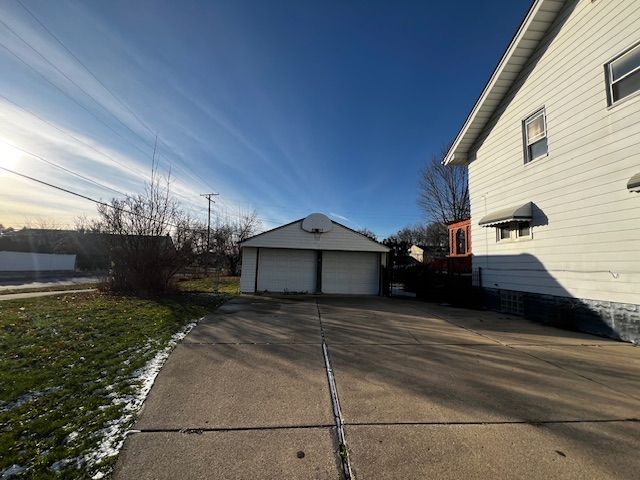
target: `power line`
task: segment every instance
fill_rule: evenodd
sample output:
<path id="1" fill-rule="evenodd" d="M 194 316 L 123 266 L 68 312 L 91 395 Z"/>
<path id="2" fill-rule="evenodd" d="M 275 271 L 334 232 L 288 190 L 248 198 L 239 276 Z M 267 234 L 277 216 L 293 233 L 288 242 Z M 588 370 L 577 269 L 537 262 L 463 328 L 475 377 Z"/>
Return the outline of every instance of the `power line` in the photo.
<path id="1" fill-rule="evenodd" d="M 30 64 L 22 57 L 5 44 L 0 43 L 1 47 L 27 67 L 33 71 L 68 98 L 92 116 L 102 124 L 122 139 L 126 141 L 144 155 L 148 154 L 136 144 L 124 136 L 83 104 L 76 99 L 68 92 L 64 90 Z M 32 50 L 41 58 L 55 69 L 59 73 L 89 98 L 104 111 L 112 117 L 146 145 L 151 146 L 144 138 L 134 131 L 124 122 L 120 119 L 112 112 L 107 109 L 94 97 L 85 90 L 59 68 L 49 60 L 40 52 L 4 22 L 0 19 L 0 23 Z M 187 164 L 164 142 L 160 140 L 175 157 L 186 165 L 187 170 L 181 169 L 185 173 L 193 179 L 208 187 L 195 173 L 190 173 L 186 170 L 192 171 Z"/>
<path id="2" fill-rule="evenodd" d="M 175 228 L 184 228 L 191 231 L 198 231 L 198 229 L 186 228 L 184 226 L 180 226 L 167 222 L 154 219 L 122 207 L 119 207 L 111 204 L 74 191 L 39 179 L 5 167 L 0 166 L 0 170 L 2 170 L 15 175 L 68 194 L 75 196 L 102 206 L 127 213 L 149 221 L 169 226 Z"/>
<path id="3" fill-rule="evenodd" d="M 61 165 L 51 161 L 41 156 L 26 150 L 18 146 L 8 142 L 2 141 L 5 145 L 8 145 L 49 165 L 59 169 L 93 184 L 100 187 L 114 192 L 124 196 L 128 197 L 129 195 L 121 191 L 108 186 L 65 167 Z"/>
<path id="4" fill-rule="evenodd" d="M 155 134 L 148 125 L 123 101 L 111 90 L 86 66 L 64 43 L 61 39 L 57 36 L 20 0 L 16 0 L 20 5 L 33 19 L 73 57 L 106 91 L 124 108 L 151 134 Z"/>
<path id="5" fill-rule="evenodd" d="M 114 133 L 124 140 L 128 140 L 120 133 L 93 112 L 83 104 L 81 103 L 67 92 L 48 78 L 27 62 L 19 55 L 5 45 L 0 42 L 0 47 L 1 47 L 27 67 L 38 75 L 49 84 L 55 88 L 92 116 L 102 124 Z M 147 155 L 147 152 L 145 152 L 136 145 L 129 141 L 135 148 L 145 155 Z"/>
<path id="6" fill-rule="evenodd" d="M 85 142 L 54 124 L 43 118 L 34 112 L 18 104 L 0 93 L 0 98 L 1 98 L 23 111 L 37 118 L 41 121 L 87 147 L 111 160 L 114 163 L 127 170 L 132 170 L 139 174 L 145 180 L 147 175 L 140 170 L 118 161 L 110 155 L 96 148 L 89 143 Z M 19 59 L 16 55 L 1 44 L 0 47 L 4 48 L 17 58 L 35 71 L 31 66 L 26 64 L 23 60 Z M 188 201 L 192 201 L 183 195 L 176 193 L 176 195 L 181 197 Z M 57 85 L 51 84 L 61 91 L 62 91 Z M 35 72 L 42 76 L 39 72 Z M 70 98 L 75 101 L 73 98 L 69 97 Z"/>
<path id="7" fill-rule="evenodd" d="M 87 73 L 125 109 L 152 135 L 158 136 L 126 103 L 102 82 L 94 72 L 72 52 L 70 48 L 57 36 L 21 1 L 17 0 L 21 7 L 71 56 Z M 9 27 L 6 23 L 2 22 L 5 27 L 21 40 L 64 76 L 97 104 L 115 118 L 120 123 L 144 143 L 150 146 L 152 145 L 127 125 L 114 114 L 106 109 L 97 99 L 83 89 L 57 67 L 48 60 L 22 37 Z M 183 159 L 164 142 L 160 140 L 173 155 L 184 164 L 187 169 L 182 171 L 186 173 L 192 170 Z M 199 177 L 190 175 L 192 179 L 195 179 L 209 188 Z"/>
<path id="8" fill-rule="evenodd" d="M 149 221 L 165 225 L 176 228 L 181 228 L 176 225 L 163 221 L 157 220 L 121 207 L 118 207 L 103 201 L 73 191 L 66 188 L 55 185 L 19 172 L 0 166 L 0 169 L 13 174 L 32 181 L 83 199 L 90 201 L 98 205 L 127 213 Z"/>
<path id="9" fill-rule="evenodd" d="M 51 122 L 43 118 L 31 110 L 18 104 L 0 93 L 0 97 L 17 108 L 31 115 L 55 129 L 71 138 L 77 142 L 87 147 L 110 160 L 114 163 L 127 170 L 135 170 L 142 178 L 146 179 L 146 174 L 137 169 L 118 161 L 110 155 L 98 149 L 92 145 L 82 140 Z"/>
<path id="10" fill-rule="evenodd" d="M 48 59 L 37 49 L 26 40 L 6 23 L 0 19 L 0 23 L 15 36 L 34 52 L 43 60 L 53 68 L 61 75 L 77 88 L 88 97 L 93 100 L 93 102 L 105 112 L 110 115 L 115 119 L 135 136 L 141 139 L 145 144 L 149 145 L 143 138 L 124 122 L 118 118 L 115 114 L 102 105 L 97 99 L 71 78 L 55 64 Z"/>

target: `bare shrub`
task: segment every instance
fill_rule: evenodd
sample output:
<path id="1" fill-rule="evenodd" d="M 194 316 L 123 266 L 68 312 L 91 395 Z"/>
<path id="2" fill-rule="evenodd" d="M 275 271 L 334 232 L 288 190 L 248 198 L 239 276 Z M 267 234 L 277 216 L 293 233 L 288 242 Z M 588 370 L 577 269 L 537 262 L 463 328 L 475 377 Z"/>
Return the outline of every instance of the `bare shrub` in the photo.
<path id="1" fill-rule="evenodd" d="M 141 194 L 120 199 L 113 199 L 110 205 L 104 204 L 98 206 L 99 222 L 100 231 L 105 233 L 111 261 L 111 267 L 108 278 L 108 287 L 115 291 L 143 294 L 153 294 L 167 291 L 172 278 L 178 271 L 191 263 L 202 241 L 198 226 L 191 218 L 182 211 L 177 201 L 171 194 L 170 177 L 163 181 L 158 177 L 154 177 Z"/>

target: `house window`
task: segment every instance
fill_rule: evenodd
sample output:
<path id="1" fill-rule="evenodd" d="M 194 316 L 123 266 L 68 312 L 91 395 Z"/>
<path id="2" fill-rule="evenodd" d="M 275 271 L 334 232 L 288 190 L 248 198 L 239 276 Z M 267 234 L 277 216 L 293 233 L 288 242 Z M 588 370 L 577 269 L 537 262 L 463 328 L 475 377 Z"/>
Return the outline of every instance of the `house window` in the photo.
<path id="1" fill-rule="evenodd" d="M 456 254 L 460 255 L 464 255 L 466 252 L 466 238 L 465 231 L 462 229 L 458 229 L 456 232 Z"/>
<path id="2" fill-rule="evenodd" d="M 545 110 L 543 108 L 525 119 L 523 122 L 523 131 L 525 146 L 525 164 L 542 156 L 547 155 L 548 151 L 546 120 Z"/>
<path id="3" fill-rule="evenodd" d="M 496 229 L 497 237 L 497 241 L 499 242 L 511 240 L 526 239 L 531 239 L 531 226 L 530 222 L 513 222 L 511 223 L 499 226 Z"/>
<path id="4" fill-rule="evenodd" d="M 517 227 L 517 237 L 519 238 L 526 237 L 530 237 L 531 235 L 531 230 L 530 223 L 528 222 L 518 222 Z"/>
<path id="5" fill-rule="evenodd" d="M 609 104 L 611 105 L 636 92 L 640 91 L 640 43 L 615 59 L 605 65 L 607 76 Z"/>
<path id="6" fill-rule="evenodd" d="M 505 225 L 497 228 L 497 239 L 498 241 L 509 240 L 511 237 L 511 228 L 509 225 Z"/>

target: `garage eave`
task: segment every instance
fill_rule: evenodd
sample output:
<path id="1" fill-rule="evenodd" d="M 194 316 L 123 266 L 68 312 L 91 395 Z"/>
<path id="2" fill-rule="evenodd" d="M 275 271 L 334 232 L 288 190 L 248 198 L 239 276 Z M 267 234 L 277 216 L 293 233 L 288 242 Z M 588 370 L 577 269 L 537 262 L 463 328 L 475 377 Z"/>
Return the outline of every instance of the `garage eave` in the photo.
<path id="1" fill-rule="evenodd" d="M 240 247 L 272 248 L 306 250 L 345 251 L 353 251 L 386 253 L 390 251 L 388 247 L 372 239 L 337 222 L 332 221 L 334 228 L 324 233 L 307 231 L 302 228 L 303 219 L 301 219 L 257 235 L 240 243 Z"/>

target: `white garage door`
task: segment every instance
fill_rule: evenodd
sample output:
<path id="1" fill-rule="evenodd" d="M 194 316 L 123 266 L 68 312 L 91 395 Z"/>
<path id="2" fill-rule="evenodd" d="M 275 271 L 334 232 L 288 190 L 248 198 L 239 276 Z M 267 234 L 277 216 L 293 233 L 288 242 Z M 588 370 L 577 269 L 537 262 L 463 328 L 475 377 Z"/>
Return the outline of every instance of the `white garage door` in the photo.
<path id="1" fill-rule="evenodd" d="M 274 249 L 261 248 L 259 251 L 257 287 L 258 291 L 303 293 L 301 292 L 314 293 L 316 281 L 316 252 L 312 250 Z"/>
<path id="2" fill-rule="evenodd" d="M 357 252 L 323 251 L 322 258 L 322 293 L 345 294 L 378 295 L 379 291 L 379 263 L 378 254 L 374 252 Z"/>

